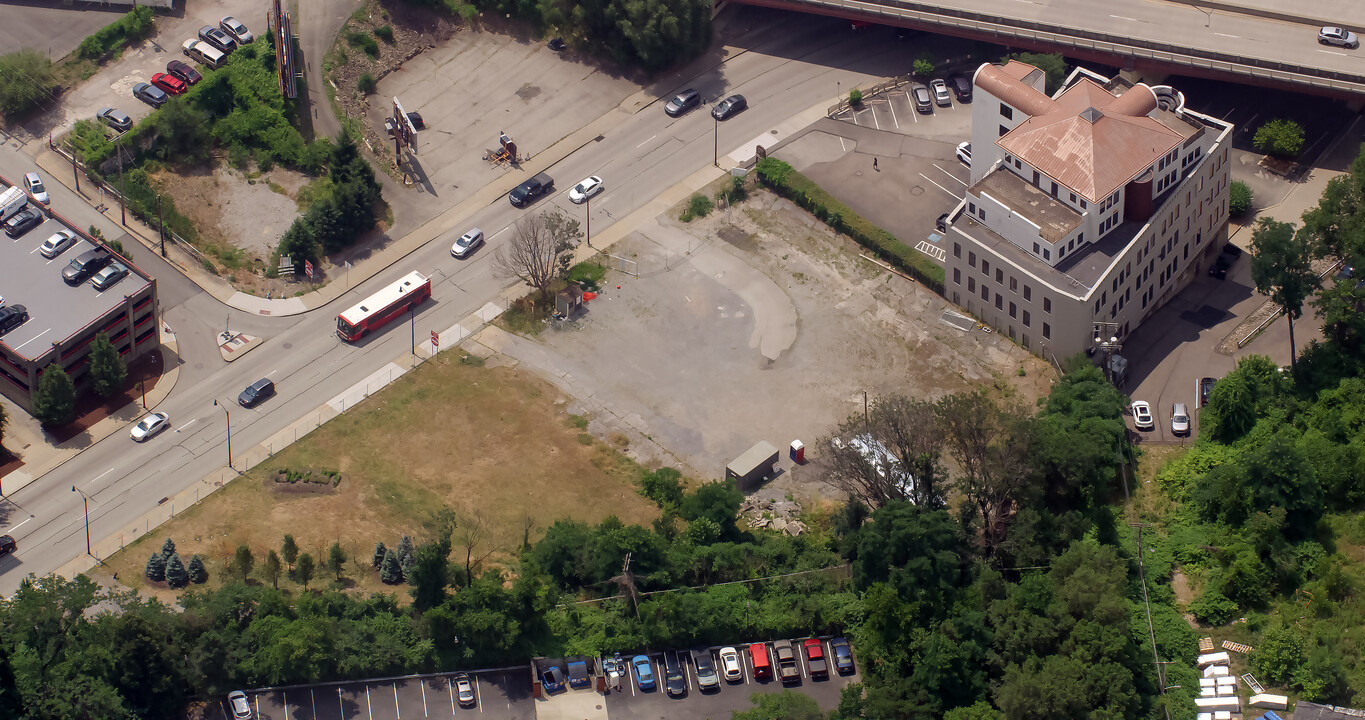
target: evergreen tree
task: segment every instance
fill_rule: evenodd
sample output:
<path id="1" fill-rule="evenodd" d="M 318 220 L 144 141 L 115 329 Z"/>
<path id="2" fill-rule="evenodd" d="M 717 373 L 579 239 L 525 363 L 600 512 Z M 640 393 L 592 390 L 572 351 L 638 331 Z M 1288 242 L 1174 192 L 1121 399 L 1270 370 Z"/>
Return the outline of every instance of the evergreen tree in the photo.
<path id="1" fill-rule="evenodd" d="M 302 584 L 306 591 L 309 583 L 313 576 L 315 568 L 315 564 L 312 556 L 308 553 L 303 553 L 298 558 L 295 570 L 296 580 Z"/>
<path id="2" fill-rule="evenodd" d="M 173 552 L 170 556 L 165 568 L 165 577 L 168 584 L 171 588 L 181 588 L 186 586 L 189 582 L 189 578 L 185 567 L 178 554 Z"/>
<path id="3" fill-rule="evenodd" d="M 286 534 L 283 539 L 281 554 L 291 573 L 294 565 L 299 553 L 298 548 L 292 534 Z"/>
<path id="4" fill-rule="evenodd" d="M 161 550 L 161 554 L 164 559 L 169 559 L 171 555 L 176 554 L 176 547 L 172 539 L 168 537 L 164 542 Z"/>
<path id="5" fill-rule="evenodd" d="M 188 565 L 187 572 L 189 580 L 196 584 L 202 584 L 206 582 L 208 578 L 207 570 L 201 557 L 197 554 L 192 556 Z"/>
<path id="6" fill-rule="evenodd" d="M 381 581 L 392 586 L 403 582 L 403 571 L 398 559 L 397 553 L 390 549 L 386 553 L 380 569 Z"/>
<path id="7" fill-rule="evenodd" d="M 60 365 L 53 364 L 44 369 L 32 397 L 35 417 L 45 424 L 55 426 L 65 425 L 73 419 L 75 410 L 76 394 L 74 386 L 70 378 Z"/>
<path id="8" fill-rule="evenodd" d="M 117 394 L 122 390 L 127 377 L 127 367 L 121 356 L 105 333 L 99 333 L 92 342 L 89 357 L 89 373 L 94 391 L 103 398 L 109 398 Z"/>
<path id="9" fill-rule="evenodd" d="M 236 548 L 233 565 L 234 570 L 244 582 L 250 574 L 254 564 L 254 557 L 249 547 L 245 544 L 241 544 Z"/>
<path id="10" fill-rule="evenodd" d="M 278 554 L 272 549 L 268 551 L 264 566 L 264 571 L 267 577 L 271 582 L 273 588 L 278 589 L 278 579 L 280 575 L 282 563 Z"/>
<path id="11" fill-rule="evenodd" d="M 405 557 L 407 558 L 400 561 L 401 571 L 402 576 L 405 582 L 411 583 L 417 563 L 416 552 Z"/>
<path id="12" fill-rule="evenodd" d="M 400 565 L 405 564 L 413 554 L 414 550 L 414 545 L 410 536 L 404 535 L 401 539 L 397 549 L 398 560 Z"/>
<path id="13" fill-rule="evenodd" d="M 342 573 L 347 557 L 339 542 L 332 545 L 329 551 L 327 566 L 329 570 L 334 573 L 338 582 L 342 580 Z"/>
<path id="14" fill-rule="evenodd" d="M 152 554 L 149 558 L 145 570 L 146 577 L 153 582 L 159 582 L 165 579 L 166 565 L 165 558 L 159 554 Z"/>
<path id="15" fill-rule="evenodd" d="M 381 566 L 387 553 L 387 548 L 383 542 L 377 542 L 372 558 L 372 568 L 378 570 Z"/>

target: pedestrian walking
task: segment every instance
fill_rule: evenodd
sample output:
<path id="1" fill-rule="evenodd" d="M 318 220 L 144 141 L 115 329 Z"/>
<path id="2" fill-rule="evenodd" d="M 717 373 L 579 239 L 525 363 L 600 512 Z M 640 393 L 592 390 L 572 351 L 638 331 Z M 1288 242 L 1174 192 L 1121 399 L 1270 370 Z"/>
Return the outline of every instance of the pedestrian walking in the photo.
<path id="1" fill-rule="evenodd" d="M 878 163 L 878 159 L 874 157 L 873 165 L 874 171 L 878 171 L 879 173 Z"/>

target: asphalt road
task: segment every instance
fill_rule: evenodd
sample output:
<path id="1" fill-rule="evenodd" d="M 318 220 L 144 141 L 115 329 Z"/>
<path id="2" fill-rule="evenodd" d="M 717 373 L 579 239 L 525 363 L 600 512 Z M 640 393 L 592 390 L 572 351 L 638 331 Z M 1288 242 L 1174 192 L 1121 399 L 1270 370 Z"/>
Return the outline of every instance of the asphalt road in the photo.
<path id="1" fill-rule="evenodd" d="M 749 98 L 749 109 L 722 123 L 714 124 L 705 106 L 675 120 L 664 115 L 661 102 L 648 106 L 550 169 L 558 191 L 521 211 L 500 198 L 467 220 L 488 234 L 488 245 L 463 262 L 452 259 L 445 239 L 435 241 L 324 308 L 292 318 L 261 317 L 229 310 L 207 294 L 182 287 L 186 280 L 146 250 L 134 258 L 160 282 L 166 322 L 175 330 L 184 364 L 174 392 L 155 409 L 169 413 L 174 429 L 139 445 L 119 431 L 13 495 L 0 516 L 0 531 L 11 532 L 19 540 L 20 552 L 0 562 L 0 593 L 11 594 L 26 573 L 47 574 L 85 552 L 82 506 L 72 484 L 91 497 L 90 532 L 95 541 L 113 535 L 172 495 L 226 464 L 227 454 L 223 404 L 231 411 L 232 447 L 238 452 L 262 442 L 410 350 L 410 336 L 398 323 L 351 346 L 334 335 L 335 314 L 395 278 L 417 269 L 433 277 L 433 300 L 420 307 L 414 319 L 417 335 L 448 328 L 485 304 L 509 284 L 490 272 L 494 251 L 510 237 L 509 226 L 522 216 L 556 205 L 581 218 L 583 209 L 569 203 L 564 193 L 583 176 L 601 174 L 607 189 L 591 203 L 595 234 L 712 161 L 713 133 L 719 127 L 721 155 L 747 145 L 793 115 L 830 101 L 837 78 L 845 87 L 904 70 L 904 50 L 890 38 L 876 43 L 839 31 L 839 21 L 798 17 L 790 31 L 764 34 L 764 39 L 720 66 L 679 80 L 679 86 L 707 87 L 719 95 L 741 92 Z M 222 329 L 219 320 L 230 321 L 233 329 L 265 338 L 264 344 L 230 365 L 220 360 L 212 336 Z M 250 411 L 235 405 L 235 397 L 245 385 L 263 376 L 273 379 L 280 394 Z M 93 212 L 55 186 L 54 203 L 82 224 Z M 32 163 L 12 149 L 0 154 L 0 172 Z"/>

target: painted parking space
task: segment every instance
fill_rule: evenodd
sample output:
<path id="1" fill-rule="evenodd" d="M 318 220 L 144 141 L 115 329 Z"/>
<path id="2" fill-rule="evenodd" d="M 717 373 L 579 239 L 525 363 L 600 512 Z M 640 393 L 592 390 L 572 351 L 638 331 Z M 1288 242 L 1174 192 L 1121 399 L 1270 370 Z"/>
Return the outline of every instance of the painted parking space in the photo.
<path id="1" fill-rule="evenodd" d="M 261 720 L 449 720 L 534 720 L 536 715 L 528 673 L 523 670 L 496 670 L 469 673 L 475 688 L 475 703 L 467 708 L 459 705 L 453 687 L 455 673 L 365 682 L 331 683 L 314 686 L 249 692 L 248 697 L 257 718 Z M 214 719 L 231 717 L 222 698 L 213 712 Z"/>

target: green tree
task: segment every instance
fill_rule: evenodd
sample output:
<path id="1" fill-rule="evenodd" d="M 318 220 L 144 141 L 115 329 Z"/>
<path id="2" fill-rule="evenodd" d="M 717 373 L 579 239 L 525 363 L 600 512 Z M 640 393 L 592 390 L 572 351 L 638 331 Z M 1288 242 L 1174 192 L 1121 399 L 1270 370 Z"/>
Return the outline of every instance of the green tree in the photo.
<path id="1" fill-rule="evenodd" d="M 736 520 L 739 509 L 745 497 L 732 478 L 703 484 L 684 497 L 680 509 L 680 516 L 689 521 L 702 517 L 709 519 L 722 529 L 722 537 L 731 538 L 737 533 Z"/>
<path id="2" fill-rule="evenodd" d="M 1261 152 L 1283 158 L 1292 158 L 1297 156 L 1301 150 L 1305 139 L 1303 127 L 1294 121 L 1283 119 L 1275 119 L 1264 124 L 1257 129 L 1253 139 L 1253 146 Z"/>
<path id="3" fill-rule="evenodd" d="M 165 578 L 170 588 L 176 589 L 184 587 L 189 584 L 189 578 L 185 567 L 177 553 L 172 553 L 166 565 L 165 572 Z"/>
<path id="4" fill-rule="evenodd" d="M 412 585 L 411 594 L 414 601 L 414 608 L 421 612 L 435 607 L 444 601 L 450 581 L 450 575 L 448 557 L 449 547 L 440 543 L 426 543 L 414 551 L 412 567 L 406 574 L 406 581 Z"/>
<path id="5" fill-rule="evenodd" d="M 337 581 L 340 582 L 342 578 L 342 573 L 347 557 L 339 542 L 335 542 L 329 549 L 327 564 L 328 570 L 334 573 Z"/>
<path id="6" fill-rule="evenodd" d="M 3 452 L 2 446 L 3 448 L 4 431 L 9 421 L 4 406 L 0 404 L 0 452 Z"/>
<path id="7" fill-rule="evenodd" d="M 52 62 L 45 56 L 33 50 L 21 50 L 0 56 L 0 111 L 12 120 L 46 103 L 56 100 L 60 86 Z"/>
<path id="8" fill-rule="evenodd" d="M 383 542 L 377 542 L 372 558 L 372 569 L 379 570 L 387 554 L 388 550 Z"/>
<path id="9" fill-rule="evenodd" d="M 272 588 L 278 589 L 278 580 L 281 574 L 282 568 L 282 564 L 281 559 L 274 549 L 270 549 L 267 554 L 263 568 L 265 576 L 270 582 Z"/>
<path id="10" fill-rule="evenodd" d="M 315 562 L 310 553 L 302 553 L 298 558 L 295 570 L 295 579 L 303 585 L 305 590 L 307 590 L 308 585 L 314 575 L 315 569 Z"/>
<path id="11" fill-rule="evenodd" d="M 779 693 L 768 693 L 762 692 L 751 695 L 750 702 L 754 705 L 754 709 L 733 711 L 731 720 L 823 720 L 825 716 L 814 699 L 807 695 L 789 690 L 784 690 Z"/>
<path id="12" fill-rule="evenodd" d="M 252 571 L 254 564 L 254 559 L 251 549 L 245 544 L 240 544 L 236 549 L 234 555 L 233 570 L 242 581 L 246 580 Z"/>
<path id="13" fill-rule="evenodd" d="M 1085 510 L 1107 501 L 1121 467 L 1129 454 L 1127 429 L 1123 417 L 1127 398 L 1104 378 L 1104 374 L 1090 362 L 1076 363 L 1052 388 L 1038 417 L 1035 453 L 1032 463 L 1044 476 L 1047 507 L 1056 514 L 1072 510 Z"/>
<path id="14" fill-rule="evenodd" d="M 1261 218 L 1254 229 L 1251 240 L 1252 252 L 1251 264 L 1252 276 L 1258 291 L 1265 295 L 1282 308 L 1288 318 L 1291 349 L 1291 368 L 1294 367 L 1297 350 L 1294 342 L 1293 322 L 1302 315 L 1303 302 L 1318 285 L 1318 279 L 1311 266 L 1310 244 L 1307 236 L 1296 234 L 1292 225 L 1267 218 Z"/>
<path id="15" fill-rule="evenodd" d="M 175 100 L 166 104 L 157 112 L 152 114 L 143 122 L 141 137 L 150 139 L 153 144 L 152 154 L 162 160 L 181 163 L 194 164 L 204 160 L 213 146 L 211 140 L 212 120 L 206 112 L 193 103 L 183 100 Z"/>
<path id="16" fill-rule="evenodd" d="M 664 467 L 653 471 L 642 471 L 640 482 L 640 491 L 643 496 L 653 501 L 661 508 L 677 508 L 681 505 L 685 492 L 682 482 L 682 473 L 674 468 Z"/>
<path id="17" fill-rule="evenodd" d="M 99 396 L 109 398 L 121 392 L 127 376 L 127 368 L 122 358 L 105 333 L 99 333 L 92 342 L 89 357 L 89 373 L 93 388 Z"/>
<path id="18" fill-rule="evenodd" d="M 48 366 L 43 370 L 32 398 L 35 417 L 45 424 L 53 426 L 65 425 L 73 419 L 75 410 L 76 394 L 74 386 L 70 378 L 61 366 L 55 363 Z"/>
<path id="19" fill-rule="evenodd" d="M 168 559 L 171 555 L 176 554 L 176 546 L 172 539 L 168 537 L 163 543 L 161 551 L 162 557 Z"/>
<path id="20" fill-rule="evenodd" d="M 885 583 L 894 588 L 902 601 L 931 611 L 942 610 L 954 601 L 955 592 L 965 581 L 968 550 L 960 526 L 946 510 L 928 510 L 904 501 L 893 501 L 872 514 L 872 521 L 859 530 L 857 548 L 853 562 L 853 576 L 856 587 L 867 588 L 876 583 Z"/>
<path id="21" fill-rule="evenodd" d="M 148 579 L 154 582 L 159 582 L 165 579 L 166 567 L 166 562 L 164 557 L 158 553 L 154 553 L 149 558 L 145 567 L 145 574 Z"/>
<path id="22" fill-rule="evenodd" d="M 182 707 L 184 686 L 187 679 L 183 670 L 183 653 L 177 643 L 177 625 L 166 608 L 158 603 L 148 604 L 135 603 L 124 608 L 124 614 L 111 622 L 113 632 L 109 648 L 112 669 L 107 678 L 117 689 L 130 709 L 139 717 L 171 717 Z M 179 566 L 179 557 L 172 555 L 174 564 Z M 185 569 L 180 565 L 182 577 Z M 175 586 L 169 575 L 168 580 Z"/>
<path id="23" fill-rule="evenodd" d="M 1028 459 L 1032 453 L 1035 431 L 1034 421 L 1015 406 L 1001 407 L 982 391 L 959 393 L 945 397 L 937 405 L 939 421 L 943 429 L 946 448 L 958 467 L 960 474 L 957 484 L 976 514 L 988 558 L 1005 539 L 1011 515 L 1029 484 L 1030 469 Z"/>
<path id="24" fill-rule="evenodd" d="M 1006 720 L 1005 715 L 993 707 L 989 702 L 982 700 L 972 705 L 955 708 L 944 713 L 943 720 Z"/>
<path id="25" fill-rule="evenodd" d="M 400 539 L 397 549 L 397 555 L 400 565 L 405 564 L 409 558 L 414 554 L 414 545 L 413 541 L 409 535 L 403 535 Z"/>
<path id="26" fill-rule="evenodd" d="M 391 585 L 395 585 L 403 582 L 403 574 L 401 565 L 398 559 L 397 553 L 393 550 L 388 550 L 386 554 L 380 569 L 380 576 L 383 583 Z"/>
<path id="27" fill-rule="evenodd" d="M 1250 655 L 1250 664 L 1259 679 L 1283 686 L 1289 686 L 1305 660 L 1304 641 L 1298 629 L 1284 625 L 1277 625 L 1262 633 L 1259 641 Z"/>
<path id="28" fill-rule="evenodd" d="M 299 554 L 298 547 L 292 534 L 286 534 L 283 539 L 281 551 L 281 555 L 287 566 L 288 571 L 292 573 L 293 566 Z"/>
<path id="29" fill-rule="evenodd" d="M 1013 59 L 1033 66 L 1043 71 L 1046 77 L 1045 92 L 1050 95 L 1060 89 L 1065 81 L 1068 73 L 1066 62 L 1062 54 L 1058 53 L 1049 54 L 1035 53 L 1016 53 L 1005 58 L 1005 60 Z"/>
<path id="30" fill-rule="evenodd" d="M 195 554 L 192 557 L 188 565 L 187 570 L 188 577 L 191 582 L 195 584 L 202 584 L 206 582 L 208 578 L 207 570 L 202 559 L 199 555 Z"/>
<path id="31" fill-rule="evenodd" d="M 1230 186 L 1228 214 L 1234 217 L 1240 217 L 1251 210 L 1253 198 L 1253 193 L 1249 186 L 1243 181 L 1233 181 Z"/>
<path id="32" fill-rule="evenodd" d="M 926 77 L 934 73 L 936 66 L 934 60 L 930 57 L 926 55 L 915 59 L 912 64 L 912 71 L 917 76 Z"/>

